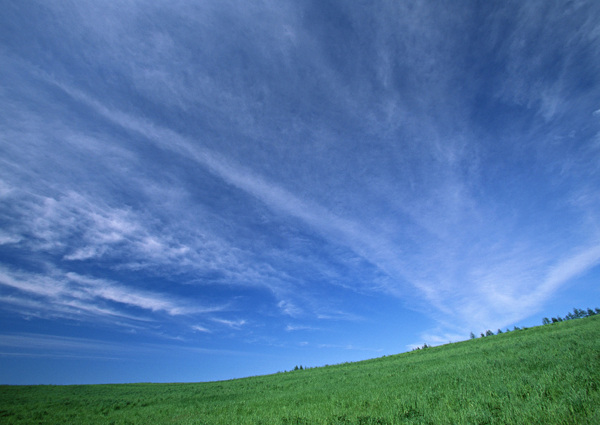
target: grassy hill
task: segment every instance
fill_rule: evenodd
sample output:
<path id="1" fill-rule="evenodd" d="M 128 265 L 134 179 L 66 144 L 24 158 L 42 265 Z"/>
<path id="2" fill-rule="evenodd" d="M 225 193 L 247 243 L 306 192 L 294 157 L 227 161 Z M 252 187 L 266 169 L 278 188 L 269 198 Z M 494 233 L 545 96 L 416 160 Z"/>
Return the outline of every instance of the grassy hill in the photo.
<path id="1" fill-rule="evenodd" d="M 522 330 L 366 361 L 221 382 L 190 384 L 145 384 L 66 386 L 0 386 L 0 424 L 146 424 L 153 423 L 186 424 L 555 424 L 600 424 L 600 315 Z"/>

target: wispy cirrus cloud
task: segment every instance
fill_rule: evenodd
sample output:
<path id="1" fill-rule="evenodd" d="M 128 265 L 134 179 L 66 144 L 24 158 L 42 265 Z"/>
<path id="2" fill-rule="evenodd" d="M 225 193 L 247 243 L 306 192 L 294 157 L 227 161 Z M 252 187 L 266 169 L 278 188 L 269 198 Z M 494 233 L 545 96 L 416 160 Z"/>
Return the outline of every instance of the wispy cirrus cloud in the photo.
<path id="1" fill-rule="evenodd" d="M 543 282 L 540 289 L 540 293 L 536 295 L 546 298 L 550 296 L 557 288 L 574 278 L 586 272 L 600 264 L 600 244 L 596 243 L 595 245 L 587 247 L 581 247 L 575 252 L 563 258 L 549 269 Z"/>
<path id="2" fill-rule="evenodd" d="M 209 275 L 217 270 L 220 281 L 258 285 L 277 285 L 278 272 L 265 265 L 251 265 L 247 254 L 234 247 L 210 230 L 200 224 L 199 228 L 189 229 L 189 223 L 184 222 L 180 224 L 166 211 L 162 211 L 167 217 L 160 221 L 153 212 L 143 212 L 127 206 L 113 206 L 91 196 L 72 191 L 54 196 L 38 195 L 15 190 L 10 197 L 13 207 L 9 213 L 14 224 L 8 226 L 4 239 L 17 247 L 26 247 L 35 251 L 53 254 L 69 262 L 104 261 L 111 262 L 115 268 L 154 270 L 164 268 L 191 275 L 198 273 Z"/>
<path id="3" fill-rule="evenodd" d="M 197 315 L 222 311 L 225 307 L 202 307 L 172 296 L 135 288 L 104 279 L 92 278 L 74 273 L 53 269 L 47 274 L 11 270 L 4 267 L 0 268 L 0 285 L 17 292 L 1 298 L 4 303 L 16 305 L 22 314 L 46 315 L 51 316 L 56 314 L 84 320 L 94 320 L 98 318 L 113 320 L 119 318 L 145 321 L 152 320 L 150 313 L 165 313 L 170 316 Z"/>
<path id="4" fill-rule="evenodd" d="M 245 353 L 232 350 L 214 350 L 181 344 L 163 344 L 143 343 L 133 346 L 127 343 L 92 338 L 72 337 L 61 335 L 26 333 L 7 333 L 0 335 L 0 357 L 32 357 L 116 360 L 123 360 L 129 358 L 139 358 L 141 353 L 149 354 L 156 353 L 163 355 L 170 350 L 176 350 L 180 352 L 207 353 L 234 355 L 241 355 Z"/>
<path id="5" fill-rule="evenodd" d="M 24 333 L 26 334 L 6 334 L 2 335 L 0 345 L 4 349 L 16 349 L 29 351 L 56 352 L 67 352 L 84 351 L 89 354 L 93 353 L 120 353 L 124 351 L 131 351 L 131 348 L 127 348 L 126 346 L 92 339 L 38 334 Z"/>
<path id="6" fill-rule="evenodd" d="M 248 322 L 244 319 L 231 320 L 214 317 L 213 316 L 210 320 L 218 324 L 223 325 L 227 327 L 232 329 L 237 330 L 241 329 L 243 326 L 248 324 Z"/>
<path id="7" fill-rule="evenodd" d="M 141 134 L 163 149 L 192 159 L 200 165 L 229 184 L 257 198 L 275 211 L 298 219 L 331 241 L 345 246 L 377 267 L 394 280 L 378 289 L 402 297 L 409 287 L 442 313 L 453 315 L 461 327 L 471 326 L 474 322 L 500 324 L 513 323 L 522 318 L 526 307 L 539 304 L 548 287 L 543 283 L 545 270 L 564 259 L 554 251 L 548 249 L 543 253 L 536 247 L 523 251 L 518 264 L 512 258 L 507 262 L 494 254 L 502 249 L 512 250 L 521 243 L 518 237 L 510 242 L 505 236 L 495 240 L 488 239 L 478 242 L 479 252 L 464 251 L 461 262 L 466 268 L 459 272 L 457 259 L 478 234 L 488 231 L 492 235 L 499 231 L 493 223 L 494 216 L 483 218 L 492 211 L 489 205 L 478 200 L 472 195 L 467 181 L 460 179 L 452 170 L 455 160 L 445 154 L 450 180 L 433 191 L 430 196 L 411 201 L 410 206 L 399 209 L 423 230 L 416 232 L 421 240 L 411 239 L 399 243 L 384 233 L 384 229 L 364 221 L 362 217 L 345 218 L 307 198 L 299 197 L 285 188 L 266 179 L 250 169 L 234 163 L 217 153 L 202 147 L 186 136 L 120 111 L 110 110 L 85 94 L 56 82 L 63 90 L 110 120 L 126 129 Z M 511 269 L 513 276 L 521 275 L 517 280 L 507 280 L 504 272 L 489 277 L 487 282 L 477 277 L 478 262 L 484 259 L 487 270 Z M 406 242 L 417 247 L 420 252 L 429 251 L 427 256 L 416 256 L 402 247 Z M 543 259 L 538 271 L 529 271 L 541 255 Z M 556 291 L 568 279 L 558 279 L 552 289 Z M 326 313 L 317 317 L 330 319 L 339 315 Z M 431 209 L 438 202 L 445 206 L 445 210 Z M 519 292 L 523 286 L 530 288 L 526 295 Z M 460 234 L 453 231 L 451 226 L 461 226 Z M 432 261 L 439 267 L 431 267 Z M 492 309 L 481 307 L 494 305 Z"/>
<path id="8" fill-rule="evenodd" d="M 291 302 L 289 301 L 282 300 L 276 305 L 280 308 L 283 313 L 289 316 L 294 317 L 298 317 L 302 315 L 303 311 L 298 307 Z"/>
<path id="9" fill-rule="evenodd" d="M 267 288 L 279 298 L 290 296 L 290 281 L 294 279 L 285 271 L 275 268 L 268 263 L 269 259 L 256 262 L 254 253 L 232 245 L 211 229 L 216 219 L 189 198 L 189 193 L 175 186 L 164 186 L 143 174 L 134 175 L 133 184 L 148 197 L 150 208 L 141 210 L 112 197 L 100 196 L 98 189 L 105 191 L 107 187 L 84 181 L 70 190 L 71 185 L 59 187 L 58 183 L 48 179 L 45 187 L 32 188 L 28 191 L 12 188 L 9 193 L 14 205 L 9 214 L 14 225 L 8 227 L 13 241 L 24 235 L 29 236 L 19 247 L 53 255 L 73 264 L 100 261 L 115 269 L 141 270 L 162 273 L 165 269 L 187 274 L 189 282 L 204 282 L 248 285 Z M 65 134 L 73 152 L 97 152 L 99 139 L 88 137 L 85 129 L 62 129 L 60 135 Z M 144 136 L 152 136 L 154 127 L 162 137 L 182 139 L 177 133 L 157 127 L 148 122 L 142 121 L 131 128 L 125 124 L 130 121 L 127 115 L 117 119 L 112 115 L 108 115 L 127 130 L 140 130 Z M 114 152 L 125 169 L 133 168 L 134 154 L 125 145 Z M 208 154 L 203 156 L 206 164 L 212 163 L 215 173 L 235 173 L 230 166 Z M 77 171 L 87 166 L 87 157 L 85 161 L 63 164 L 66 168 Z M 251 174 L 230 175 L 227 183 L 236 182 L 240 184 Z M 113 178 L 131 179 L 132 175 L 121 174 L 120 167 Z M 175 149 L 176 153 L 188 156 L 189 152 L 184 149 Z M 113 113 L 95 105 L 108 114 Z M 108 145 L 117 146 L 115 140 Z"/>
<path id="10" fill-rule="evenodd" d="M 317 330 L 319 329 L 314 327 L 302 325 L 294 325 L 288 324 L 285 329 L 288 332 L 302 331 L 309 330 Z"/>

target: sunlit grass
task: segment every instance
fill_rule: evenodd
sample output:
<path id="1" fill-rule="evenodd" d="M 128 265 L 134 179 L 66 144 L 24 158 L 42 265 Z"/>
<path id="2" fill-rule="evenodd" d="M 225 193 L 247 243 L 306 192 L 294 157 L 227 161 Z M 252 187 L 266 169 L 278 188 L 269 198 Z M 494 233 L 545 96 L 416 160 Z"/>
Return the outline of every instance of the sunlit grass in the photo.
<path id="1" fill-rule="evenodd" d="M 361 362 L 228 381 L 193 384 L 137 384 L 117 385 L 0 387 L 0 424 L 133 424 L 164 423 L 187 424 L 535 424 L 600 424 L 600 316 L 594 316 L 437 347 Z"/>

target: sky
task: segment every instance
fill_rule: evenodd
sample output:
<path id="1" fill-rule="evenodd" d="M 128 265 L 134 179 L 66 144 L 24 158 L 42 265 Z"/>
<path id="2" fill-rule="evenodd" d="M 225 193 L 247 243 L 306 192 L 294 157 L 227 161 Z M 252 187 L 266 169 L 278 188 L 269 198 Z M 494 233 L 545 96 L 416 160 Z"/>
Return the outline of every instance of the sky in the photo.
<path id="1" fill-rule="evenodd" d="M 190 382 L 222 380 L 403 353 L 423 344 L 436 345 L 468 339 L 471 332 L 540 325 L 543 319 L 600 304 L 600 1 L 466 1 L 206 0 L 0 1 L 0 384 L 86 384 L 132 382 Z"/>

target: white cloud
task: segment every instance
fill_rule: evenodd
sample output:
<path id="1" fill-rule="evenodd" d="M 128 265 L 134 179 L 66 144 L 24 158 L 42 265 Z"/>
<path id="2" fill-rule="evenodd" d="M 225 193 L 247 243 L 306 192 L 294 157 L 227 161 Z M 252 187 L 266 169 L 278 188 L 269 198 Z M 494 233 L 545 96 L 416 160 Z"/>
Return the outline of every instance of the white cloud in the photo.
<path id="1" fill-rule="evenodd" d="M 189 300 L 183 300 L 167 295 L 131 287 L 104 279 L 99 279 L 54 269 L 47 276 L 31 272 L 13 271 L 0 267 L 0 285 L 12 288 L 28 295 L 26 299 L 19 295 L 4 296 L 1 300 L 9 305 L 16 305 L 21 307 L 19 311 L 23 314 L 39 314 L 43 312 L 49 315 L 59 314 L 82 320 L 125 318 L 143 322 L 149 319 L 145 316 L 133 315 L 130 311 L 122 310 L 124 306 L 138 308 L 143 312 L 164 312 L 171 316 L 196 315 L 223 311 L 223 306 L 205 307 L 199 306 Z"/>
<path id="2" fill-rule="evenodd" d="M 211 331 L 203 326 L 199 325 L 195 325 L 191 327 L 194 331 L 206 333 L 210 333 Z"/>
<path id="3" fill-rule="evenodd" d="M 80 284 L 81 290 L 93 297 L 102 299 L 139 308 L 154 311 L 163 311 L 171 315 L 175 315 L 188 314 L 196 312 L 202 312 L 202 309 L 194 309 L 190 307 L 186 307 L 173 301 L 168 297 L 159 294 L 118 285 L 113 282 L 103 279 L 90 278 L 70 272 L 65 275 L 71 281 Z"/>
<path id="4" fill-rule="evenodd" d="M 537 297 L 546 298 L 559 288 L 563 284 L 595 267 L 600 264 L 600 245 L 595 245 L 580 250 L 567 258 L 562 259 L 549 271 L 545 280 L 538 290 Z"/>
<path id="5" fill-rule="evenodd" d="M 366 320 L 360 316 L 355 314 L 337 310 L 331 310 L 326 312 L 317 312 L 317 318 L 323 320 L 334 320 L 355 321 L 361 321 Z"/>
<path id="6" fill-rule="evenodd" d="M 94 258 L 100 257 L 105 251 L 105 249 L 101 249 L 96 246 L 84 246 L 86 247 L 76 249 L 72 253 L 68 254 L 63 257 L 65 260 L 76 261 L 88 260 Z"/>
<path id="7" fill-rule="evenodd" d="M 14 223 L 0 241 L 17 244 L 21 247 L 60 256 L 67 261 L 89 261 L 102 260 L 110 262 L 112 268 L 137 270 L 144 269 L 151 273 L 155 270 L 162 273 L 166 268 L 178 274 L 186 273 L 190 274 L 220 272 L 222 283 L 267 286 L 277 290 L 278 281 L 286 277 L 266 264 L 250 264 L 251 254 L 233 246 L 210 229 L 210 221 L 203 216 L 181 217 L 194 210 L 187 201 L 173 200 L 173 210 L 164 209 L 160 211 L 148 210 L 142 211 L 118 204 L 114 206 L 107 201 L 71 190 L 55 197 L 22 192 L 13 194 L 16 200 L 11 213 Z M 160 199 L 164 195 L 160 192 L 155 194 Z M 32 239 L 20 235 L 35 235 Z"/>
<path id="8" fill-rule="evenodd" d="M 6 182 L 4 180 L 0 179 L 0 197 L 4 198 L 9 196 L 13 191 L 14 190 L 12 186 Z"/>
<path id="9" fill-rule="evenodd" d="M 67 293 L 68 292 L 66 283 L 47 276 L 33 273 L 15 273 L 11 272 L 4 267 L 0 267 L 0 284 L 11 287 L 20 291 L 30 293 L 39 296 L 51 298 L 55 298 Z"/>
<path id="10" fill-rule="evenodd" d="M 23 237 L 14 235 L 6 234 L 4 232 L 0 232 L 0 245 L 16 244 L 18 243 L 23 239 L 21 238 Z"/>
<path id="11" fill-rule="evenodd" d="M 299 317 L 303 312 L 302 310 L 291 302 L 283 300 L 281 300 L 278 304 L 278 306 L 284 314 L 288 315 L 292 317 Z"/>
<path id="12" fill-rule="evenodd" d="M 46 350 L 50 351 L 61 350 L 68 350 L 104 352 L 109 351 L 114 353 L 122 351 L 127 348 L 124 346 L 97 340 L 81 338 L 27 333 L 25 334 L 5 334 L 0 336 L 0 347 L 32 350 Z"/>
<path id="13" fill-rule="evenodd" d="M 239 330 L 243 326 L 247 324 L 247 321 L 243 319 L 237 320 L 230 320 L 218 318 L 211 318 L 212 321 L 226 326 L 233 329 Z"/>
<path id="14" fill-rule="evenodd" d="M 315 330 L 318 328 L 311 327 L 311 326 L 297 325 L 291 325 L 287 324 L 285 330 L 289 332 L 308 330 Z"/>

